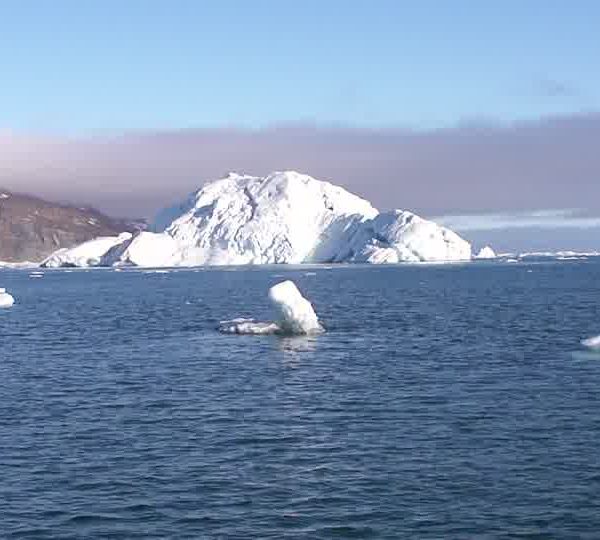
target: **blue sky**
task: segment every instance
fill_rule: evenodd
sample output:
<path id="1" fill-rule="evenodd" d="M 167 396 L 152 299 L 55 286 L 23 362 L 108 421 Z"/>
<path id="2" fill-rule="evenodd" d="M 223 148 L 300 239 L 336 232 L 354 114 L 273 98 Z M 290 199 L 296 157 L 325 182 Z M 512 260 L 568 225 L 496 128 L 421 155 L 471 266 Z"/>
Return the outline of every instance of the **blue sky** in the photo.
<path id="1" fill-rule="evenodd" d="M 378 0 L 368 1 L 170 0 L 35 1 L 31 0 L 0 0 L 0 67 L 1 71 L 0 130 L 78 134 L 105 130 L 240 126 L 253 128 L 289 123 L 430 129 L 486 121 L 505 123 L 597 110 L 600 103 L 600 31 L 600 3 L 593 1 L 425 1 Z"/>

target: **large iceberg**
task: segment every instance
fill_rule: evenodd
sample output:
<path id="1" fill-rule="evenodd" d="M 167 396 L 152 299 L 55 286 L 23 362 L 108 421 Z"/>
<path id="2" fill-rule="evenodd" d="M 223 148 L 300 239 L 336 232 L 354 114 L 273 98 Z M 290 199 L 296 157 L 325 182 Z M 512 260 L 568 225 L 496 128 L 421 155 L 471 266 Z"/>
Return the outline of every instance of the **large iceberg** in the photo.
<path id="1" fill-rule="evenodd" d="M 113 246 L 100 258 L 99 266 L 132 266 L 155 267 L 165 267 L 176 266 L 180 263 L 179 247 L 177 242 L 170 235 L 148 232 L 141 232 L 135 236 L 128 238 L 124 241 Z"/>
<path id="2" fill-rule="evenodd" d="M 286 280 L 270 288 L 268 296 L 276 312 L 277 322 L 258 322 L 253 319 L 239 318 L 220 322 L 219 331 L 223 333 L 256 335 L 267 334 L 296 335 L 308 335 L 323 332 L 324 330 L 320 323 L 312 305 L 300 292 L 292 281 Z"/>
<path id="3" fill-rule="evenodd" d="M 152 232 L 144 232 L 131 236 L 93 241 L 69 250 L 60 250 L 45 261 L 44 266 L 107 266 L 132 265 L 148 267 L 252 264 L 356 262 L 375 263 L 463 261 L 471 259 L 471 245 L 448 229 L 408 212 L 399 210 L 380 213 L 367 201 L 335 185 L 292 171 L 285 171 L 259 177 L 231 173 L 224 178 L 208 183 L 181 204 L 162 211 L 151 227 Z"/>
<path id="4" fill-rule="evenodd" d="M 190 197 L 187 202 L 172 213 L 177 216 L 163 231 L 182 245 L 180 263 L 198 265 L 210 264 L 219 265 L 298 263 L 311 261 L 316 247 L 328 243 L 337 245 L 343 240 L 345 231 L 351 223 L 363 221 L 375 216 L 378 212 L 368 202 L 338 187 L 295 172 L 273 173 L 264 178 L 231 174 L 225 178 L 209 184 Z M 154 226 L 160 231 L 165 218 Z"/>

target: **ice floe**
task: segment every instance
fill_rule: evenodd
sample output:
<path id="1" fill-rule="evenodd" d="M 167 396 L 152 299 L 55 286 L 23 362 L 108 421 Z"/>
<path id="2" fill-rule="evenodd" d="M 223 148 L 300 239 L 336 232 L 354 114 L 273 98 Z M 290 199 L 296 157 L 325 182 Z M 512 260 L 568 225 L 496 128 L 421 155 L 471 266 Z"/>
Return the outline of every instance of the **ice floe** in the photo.
<path id="1" fill-rule="evenodd" d="M 6 308 L 11 307 L 14 303 L 15 301 L 13 296 L 7 292 L 5 288 L 0 288 L 0 308 Z"/>
<path id="2" fill-rule="evenodd" d="M 600 335 L 596 336 L 581 340 L 581 344 L 585 347 L 591 349 L 596 349 L 600 350 Z"/>
<path id="3" fill-rule="evenodd" d="M 230 334 L 262 335 L 267 334 L 294 335 L 306 335 L 319 333 L 325 331 L 320 323 L 312 305 L 300 292 L 292 281 L 286 280 L 270 288 L 268 296 L 276 313 L 277 322 L 261 322 L 247 318 L 238 318 L 219 322 L 218 330 L 223 333 Z"/>

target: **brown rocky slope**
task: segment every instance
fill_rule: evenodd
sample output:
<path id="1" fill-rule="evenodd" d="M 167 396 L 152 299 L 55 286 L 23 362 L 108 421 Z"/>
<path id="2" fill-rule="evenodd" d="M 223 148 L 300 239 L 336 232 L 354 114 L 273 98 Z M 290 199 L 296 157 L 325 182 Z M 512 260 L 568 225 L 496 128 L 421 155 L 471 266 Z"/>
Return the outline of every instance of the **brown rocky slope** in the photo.
<path id="1" fill-rule="evenodd" d="M 72 247 L 87 240 L 100 236 L 111 236 L 126 231 L 133 231 L 137 228 L 135 224 L 111 218 L 92 208 L 82 208 L 50 202 L 31 196 L 0 189 L 0 261 L 13 262 L 31 261 L 39 262 L 59 248 Z"/>

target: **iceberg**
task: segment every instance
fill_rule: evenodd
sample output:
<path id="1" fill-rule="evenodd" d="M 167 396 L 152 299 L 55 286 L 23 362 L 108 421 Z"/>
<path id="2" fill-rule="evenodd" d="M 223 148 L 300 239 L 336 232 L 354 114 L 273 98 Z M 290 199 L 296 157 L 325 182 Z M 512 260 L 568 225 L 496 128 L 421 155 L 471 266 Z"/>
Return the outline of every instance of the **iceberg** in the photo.
<path id="1" fill-rule="evenodd" d="M 99 266 L 130 266 L 149 267 L 151 268 L 176 266 L 179 261 L 177 243 L 171 236 L 149 232 L 141 232 L 134 236 L 127 238 L 122 242 L 114 245 L 100 258 Z"/>
<path id="2" fill-rule="evenodd" d="M 483 260 L 490 259 L 495 259 L 497 256 L 493 249 L 489 246 L 485 246 L 476 254 L 474 258 L 477 259 Z"/>
<path id="3" fill-rule="evenodd" d="M 106 252 L 118 245 L 130 240 L 132 236 L 131 233 L 123 233 L 116 237 L 101 237 L 87 241 L 79 245 L 72 248 L 62 248 L 55 252 L 42 262 L 40 266 L 47 268 L 72 267 L 79 267 L 98 266 Z"/>
<path id="4" fill-rule="evenodd" d="M 15 301 L 13 296 L 7 292 L 5 288 L 0 288 L 0 308 L 6 308 L 11 307 L 14 303 Z"/>
<path id="5" fill-rule="evenodd" d="M 276 312 L 278 322 L 258 322 L 253 319 L 239 318 L 220 322 L 218 329 L 221 333 L 234 334 L 260 335 L 269 334 L 292 335 L 307 335 L 319 333 L 325 331 L 320 323 L 312 305 L 300 292 L 295 284 L 291 280 L 286 280 L 270 288 L 268 296 Z"/>
<path id="6" fill-rule="evenodd" d="M 351 223 L 374 217 L 377 213 L 370 203 L 338 187 L 292 171 L 275 173 L 263 178 L 230 173 L 226 178 L 210 183 L 190 197 L 188 201 L 172 213 L 182 212 L 163 230 L 182 246 L 181 265 L 230 265 L 287 263 L 296 264 L 312 261 L 315 248 L 321 244 L 339 244 L 343 240 L 346 230 Z M 152 227 L 160 232 L 165 217 Z"/>
<path id="7" fill-rule="evenodd" d="M 319 322 L 316 314 L 311 303 L 306 299 L 302 295 L 294 283 L 290 280 L 286 280 L 272 287 L 269 291 L 269 298 L 272 304 L 279 313 L 279 325 L 283 333 L 290 334 L 306 334 L 322 332 L 323 329 Z"/>
<path id="8" fill-rule="evenodd" d="M 381 213 L 367 201 L 337 186 L 294 171 L 283 171 L 260 177 L 233 173 L 206 184 L 180 204 L 160 212 L 149 231 L 132 235 L 98 239 L 67 250 L 59 250 L 42 264 L 46 266 L 110 266 L 131 265 L 149 267 L 223 265 L 327 263 L 340 262 L 377 263 L 463 261 L 471 259 L 471 245 L 454 232 L 406 211 L 398 210 Z"/>
<path id="9" fill-rule="evenodd" d="M 355 233 L 349 243 L 343 247 L 333 262 L 383 263 L 467 261 L 471 259 L 471 245 L 452 231 L 407 211 L 396 210 L 382 213 L 356 227 Z"/>
<path id="10" fill-rule="evenodd" d="M 582 340 L 581 343 L 584 347 L 592 349 L 599 349 L 600 351 L 600 335 L 592 337 Z"/>

